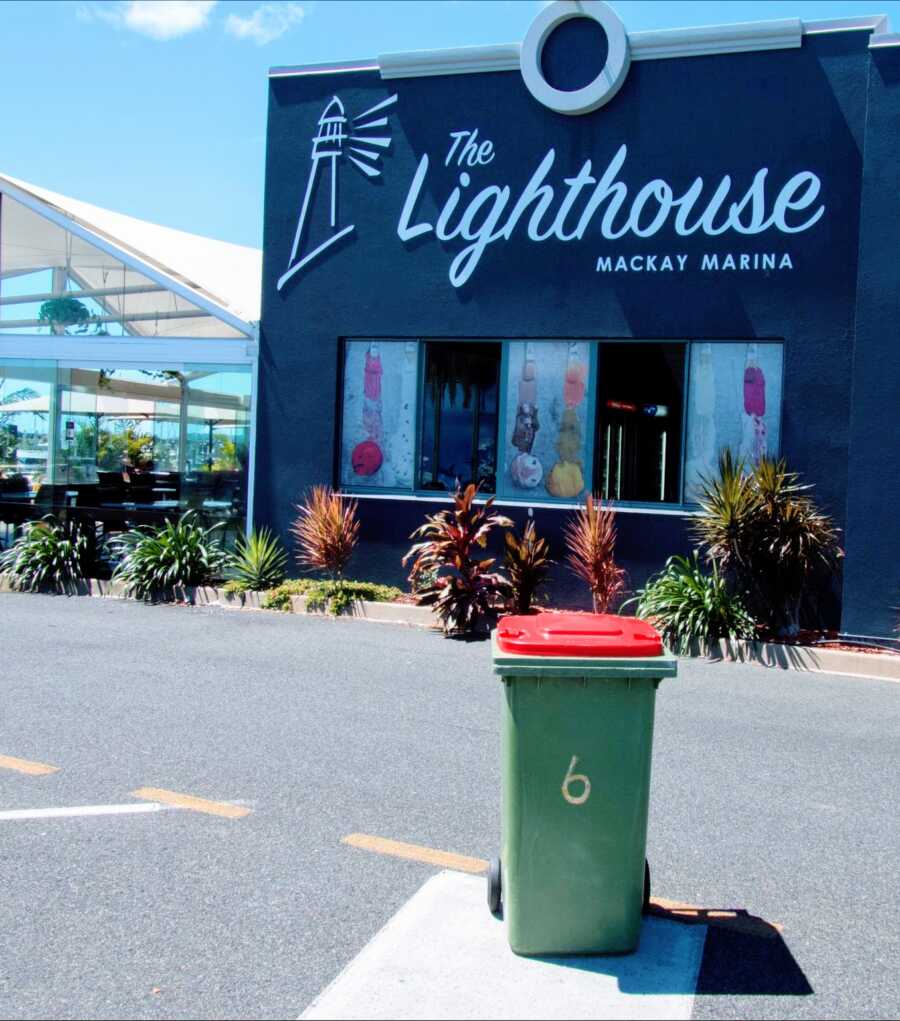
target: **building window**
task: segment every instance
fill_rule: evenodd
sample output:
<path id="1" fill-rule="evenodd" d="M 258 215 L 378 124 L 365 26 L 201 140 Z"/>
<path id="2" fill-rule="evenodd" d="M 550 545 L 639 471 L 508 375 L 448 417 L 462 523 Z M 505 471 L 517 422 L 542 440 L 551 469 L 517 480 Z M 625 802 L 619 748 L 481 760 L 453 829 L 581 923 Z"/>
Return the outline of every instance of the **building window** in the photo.
<path id="1" fill-rule="evenodd" d="M 479 482 L 484 492 L 494 493 L 496 489 L 499 375 L 501 356 L 501 343 L 479 343 L 430 342 L 425 345 L 425 362 L 419 474 L 419 488 L 426 490 L 453 490 L 457 483 Z"/>
<path id="2" fill-rule="evenodd" d="M 554 341 L 507 343 L 504 439 L 502 454 L 501 492 L 512 498 L 540 497 L 570 501 L 580 499 L 590 484 L 590 454 L 593 425 L 591 414 L 591 346 L 584 342 Z"/>
<path id="3" fill-rule="evenodd" d="M 598 369 L 598 429 L 596 449 L 601 491 L 604 499 L 651 503 L 679 503 L 680 497 L 682 410 L 686 345 L 677 343 L 608 343 L 600 345 Z"/>
<path id="4" fill-rule="evenodd" d="M 355 340 L 346 342 L 344 352 L 344 369 L 341 458 L 341 484 L 350 488 L 411 490 L 413 486 L 418 343 L 414 341 Z"/>
<path id="5" fill-rule="evenodd" d="M 716 476 L 719 455 L 726 447 L 746 463 L 755 463 L 760 457 L 777 455 L 780 444 L 783 349 L 781 343 L 720 343 L 696 342 L 691 345 L 691 354 L 685 477 L 685 497 L 689 502 L 697 499 L 701 479 Z"/>

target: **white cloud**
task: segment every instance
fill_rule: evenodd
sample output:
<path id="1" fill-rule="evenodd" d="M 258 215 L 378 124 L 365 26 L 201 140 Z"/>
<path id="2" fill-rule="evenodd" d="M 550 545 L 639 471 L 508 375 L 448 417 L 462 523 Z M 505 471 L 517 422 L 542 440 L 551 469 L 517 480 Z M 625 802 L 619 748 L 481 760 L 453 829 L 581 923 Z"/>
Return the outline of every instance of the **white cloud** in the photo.
<path id="1" fill-rule="evenodd" d="M 218 0 L 120 0 L 115 4 L 105 3 L 82 4 L 76 10 L 77 16 L 84 20 L 102 20 L 118 28 L 124 28 L 160 40 L 172 39 L 206 27 Z"/>
<path id="2" fill-rule="evenodd" d="M 226 32 L 239 39 L 250 39 L 260 46 L 264 45 L 278 38 L 303 19 L 305 12 L 303 5 L 296 2 L 271 2 L 262 4 L 247 17 L 229 13 L 225 23 Z"/>

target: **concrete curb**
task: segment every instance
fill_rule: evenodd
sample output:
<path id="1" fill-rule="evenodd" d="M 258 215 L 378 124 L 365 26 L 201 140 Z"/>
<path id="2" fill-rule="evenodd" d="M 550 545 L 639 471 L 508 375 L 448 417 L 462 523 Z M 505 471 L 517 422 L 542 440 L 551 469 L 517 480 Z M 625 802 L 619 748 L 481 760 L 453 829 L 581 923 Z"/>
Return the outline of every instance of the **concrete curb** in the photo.
<path id="1" fill-rule="evenodd" d="M 691 657 L 704 658 L 714 662 L 730 662 L 751 663 L 771 669 L 796 670 L 802 672 L 839 674 L 900 682 L 900 655 L 890 653 L 872 654 L 754 641 L 721 639 L 710 643 L 692 643 Z"/>
<path id="2" fill-rule="evenodd" d="M 437 618 L 429 607 L 403 603 L 393 603 L 356 600 L 341 616 L 363 619 L 375 622 L 396 623 L 416 627 L 432 628 L 440 626 Z M 330 616 L 320 608 L 311 609 L 305 596 L 291 596 L 292 612 L 321 616 Z"/>
<path id="3" fill-rule="evenodd" d="M 403 603 L 391 603 L 357 600 L 340 616 L 429 628 L 440 626 L 437 618 L 429 607 Z M 213 586 L 179 587 L 174 588 L 170 597 L 161 599 L 156 602 L 181 602 L 197 606 L 214 606 L 235 610 L 262 610 L 267 593 L 254 591 L 234 592 Z M 77 583 L 71 595 L 124 599 L 129 599 L 123 582 L 100 579 L 88 579 Z M 291 613 L 330 616 L 324 610 L 308 608 L 306 596 L 290 596 Z M 11 584 L 8 576 L 0 573 L 0 592 L 19 592 Z"/>

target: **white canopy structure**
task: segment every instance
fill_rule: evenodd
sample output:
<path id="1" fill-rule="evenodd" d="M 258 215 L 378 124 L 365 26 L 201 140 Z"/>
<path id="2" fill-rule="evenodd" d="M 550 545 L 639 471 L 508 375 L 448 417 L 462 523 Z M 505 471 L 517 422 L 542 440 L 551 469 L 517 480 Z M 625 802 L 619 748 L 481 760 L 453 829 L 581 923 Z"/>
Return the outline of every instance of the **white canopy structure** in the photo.
<path id="1" fill-rule="evenodd" d="M 255 338 L 260 312 L 262 251 L 179 231 L 117 213 L 0 174 L 0 331 L 30 333 L 41 330 L 58 334 L 92 332 L 97 335 L 121 334 L 136 337 Z"/>

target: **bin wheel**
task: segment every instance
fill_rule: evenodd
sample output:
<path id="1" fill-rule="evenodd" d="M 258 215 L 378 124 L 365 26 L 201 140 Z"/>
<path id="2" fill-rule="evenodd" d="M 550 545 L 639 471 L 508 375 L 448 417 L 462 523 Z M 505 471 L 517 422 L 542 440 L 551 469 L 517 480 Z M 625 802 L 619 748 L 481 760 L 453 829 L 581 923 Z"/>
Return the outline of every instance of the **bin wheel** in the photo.
<path id="1" fill-rule="evenodd" d="M 645 858 L 643 897 L 642 909 L 645 914 L 648 911 L 650 906 L 651 890 L 651 885 L 650 870 L 648 861 Z"/>
<path id="2" fill-rule="evenodd" d="M 496 917 L 501 914 L 502 894 L 501 863 L 499 858 L 494 858 L 490 860 L 487 877 L 487 899 L 490 912 Z"/>

